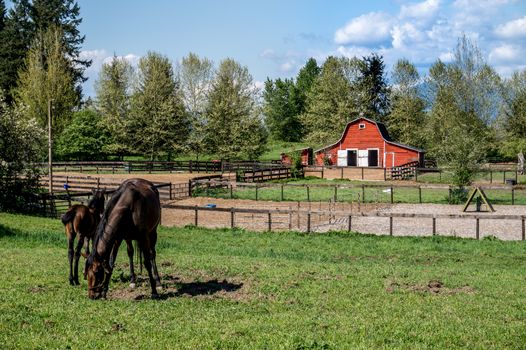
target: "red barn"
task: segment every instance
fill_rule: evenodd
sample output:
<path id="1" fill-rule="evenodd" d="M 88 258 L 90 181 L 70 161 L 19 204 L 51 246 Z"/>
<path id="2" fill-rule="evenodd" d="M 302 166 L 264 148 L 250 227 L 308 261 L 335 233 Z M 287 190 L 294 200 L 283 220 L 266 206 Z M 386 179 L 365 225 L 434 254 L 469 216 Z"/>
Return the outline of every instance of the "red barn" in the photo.
<path id="1" fill-rule="evenodd" d="M 394 142 L 390 137 L 384 124 L 362 117 L 360 117 L 348 123 L 339 141 L 315 151 L 315 158 L 317 166 L 327 164 L 341 166 L 373 167 L 386 168 L 399 166 L 414 162 L 418 162 L 419 167 L 424 167 L 424 155 L 425 151 L 414 147 Z M 327 158 L 326 162 L 323 160 Z"/>

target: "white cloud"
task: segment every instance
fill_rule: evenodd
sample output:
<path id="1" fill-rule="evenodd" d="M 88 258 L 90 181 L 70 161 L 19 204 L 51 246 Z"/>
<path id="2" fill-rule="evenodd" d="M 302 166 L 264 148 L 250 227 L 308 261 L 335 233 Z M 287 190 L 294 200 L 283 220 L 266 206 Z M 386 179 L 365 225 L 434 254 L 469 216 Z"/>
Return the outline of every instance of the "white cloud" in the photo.
<path id="1" fill-rule="evenodd" d="M 393 48 L 402 48 L 414 43 L 419 42 L 425 39 L 425 34 L 418 29 L 411 23 L 404 23 L 399 25 L 395 25 L 391 31 L 392 39 L 392 44 Z"/>
<path id="2" fill-rule="evenodd" d="M 365 44 L 380 43 L 390 39 L 390 32 L 392 28 L 392 17 L 384 13 L 373 12 L 354 18 L 343 27 L 339 29 L 335 32 L 334 40 L 336 44 Z"/>
<path id="3" fill-rule="evenodd" d="M 495 32 L 499 37 L 506 38 L 515 38 L 526 37 L 526 15 L 524 17 L 514 20 L 508 22 L 501 25 L 497 26 Z"/>
<path id="4" fill-rule="evenodd" d="M 280 65 L 280 71 L 284 73 L 290 73 L 294 71 L 297 68 L 298 64 L 295 60 L 288 60 Z"/>
<path id="5" fill-rule="evenodd" d="M 495 48 L 490 52 L 489 57 L 489 62 L 494 64 L 509 63 L 513 63 L 523 61 L 523 58 L 526 52 L 523 48 L 515 45 L 505 44 Z"/>
<path id="6" fill-rule="evenodd" d="M 440 0 L 426 0 L 426 1 L 419 3 L 408 5 L 402 5 L 400 11 L 400 18 L 409 18 L 426 19 L 434 16 L 437 12 L 440 6 Z"/>
<path id="7" fill-rule="evenodd" d="M 454 56 L 453 52 L 449 51 L 450 52 L 446 52 L 440 53 L 439 58 L 442 61 L 448 63 L 448 62 L 452 62 L 454 60 Z"/>

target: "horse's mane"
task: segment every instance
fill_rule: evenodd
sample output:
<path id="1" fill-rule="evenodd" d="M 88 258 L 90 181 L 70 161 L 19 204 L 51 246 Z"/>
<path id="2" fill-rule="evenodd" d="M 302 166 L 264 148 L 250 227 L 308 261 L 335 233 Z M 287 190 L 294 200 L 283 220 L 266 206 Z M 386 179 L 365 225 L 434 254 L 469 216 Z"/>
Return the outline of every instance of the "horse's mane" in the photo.
<path id="1" fill-rule="evenodd" d="M 105 208 L 102 217 L 96 230 L 95 237 L 93 243 L 93 247 L 92 251 L 88 260 L 91 263 L 93 256 L 97 254 L 96 245 L 97 247 L 98 242 L 102 237 L 104 233 L 104 229 L 107 223 L 108 216 L 110 215 L 116 204 L 124 192 L 126 187 L 124 182 L 112 195 Z"/>

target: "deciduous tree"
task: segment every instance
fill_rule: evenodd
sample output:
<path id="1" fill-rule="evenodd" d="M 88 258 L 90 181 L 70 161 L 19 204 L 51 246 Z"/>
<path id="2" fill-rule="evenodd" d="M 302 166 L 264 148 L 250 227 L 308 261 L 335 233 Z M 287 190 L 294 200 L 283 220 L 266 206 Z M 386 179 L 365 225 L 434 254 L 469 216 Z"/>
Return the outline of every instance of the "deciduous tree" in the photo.
<path id="1" fill-rule="evenodd" d="M 403 143 L 417 147 L 424 147 L 426 138 L 425 135 L 425 102 L 419 92 L 420 78 L 415 66 L 405 59 L 401 59 L 395 64 L 392 75 L 392 83 L 393 81 L 391 112 L 387 118 L 387 122 L 390 134 L 395 139 Z"/>
<path id="2" fill-rule="evenodd" d="M 129 152 L 128 126 L 130 114 L 130 108 L 134 70 L 130 63 L 122 58 L 114 57 L 111 61 L 103 64 L 98 79 L 95 84 L 96 96 L 96 105 L 102 116 L 102 125 L 108 130 L 111 136 L 111 141 L 106 145 L 105 153 L 122 155 Z"/>
<path id="3" fill-rule="evenodd" d="M 206 129 L 206 137 L 209 153 L 215 154 L 225 159 L 255 159 L 261 155 L 265 148 L 266 134 L 262 124 L 260 112 L 256 105 L 256 92 L 253 86 L 253 80 L 246 67 L 231 59 L 225 59 L 220 64 L 212 86 L 206 111 L 208 118 Z"/>
<path id="4" fill-rule="evenodd" d="M 25 64 L 19 75 L 19 84 L 15 91 L 15 97 L 18 104 L 26 106 L 25 112 L 28 119 L 35 119 L 42 128 L 47 128 L 48 108 L 49 100 L 53 105 L 53 122 L 54 136 L 59 135 L 70 120 L 73 108 L 79 104 L 78 95 L 75 90 L 74 78 L 70 69 L 70 62 L 62 42 L 62 34 L 60 28 L 52 27 L 34 40 L 26 59 Z"/>
<path id="5" fill-rule="evenodd" d="M 168 58 L 154 52 L 150 52 L 145 56 L 141 58 L 138 65 L 138 74 L 136 86 L 132 95 L 131 114 L 129 129 L 130 140 L 135 150 L 152 160 L 163 154 L 170 156 L 184 149 L 189 130 L 189 120 L 184 108 L 180 86 L 175 77 L 172 65 Z"/>

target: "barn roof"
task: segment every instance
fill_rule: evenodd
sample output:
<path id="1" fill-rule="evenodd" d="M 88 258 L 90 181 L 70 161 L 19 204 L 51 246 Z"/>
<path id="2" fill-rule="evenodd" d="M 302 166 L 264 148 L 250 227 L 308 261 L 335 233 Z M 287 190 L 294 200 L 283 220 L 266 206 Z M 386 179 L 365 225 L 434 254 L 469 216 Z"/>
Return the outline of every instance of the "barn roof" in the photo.
<path id="1" fill-rule="evenodd" d="M 390 144 L 398 146 L 404 148 L 416 151 L 416 152 L 425 153 L 425 151 L 421 149 L 411 146 L 403 144 L 393 141 L 388 132 L 384 124 L 361 116 L 347 123 L 347 124 L 343 132 L 341 137 L 338 141 L 334 143 L 321 148 L 315 151 L 315 153 L 322 151 L 337 145 L 342 142 L 346 132 L 351 125 L 360 120 L 365 120 L 376 125 L 384 141 Z"/>

